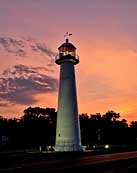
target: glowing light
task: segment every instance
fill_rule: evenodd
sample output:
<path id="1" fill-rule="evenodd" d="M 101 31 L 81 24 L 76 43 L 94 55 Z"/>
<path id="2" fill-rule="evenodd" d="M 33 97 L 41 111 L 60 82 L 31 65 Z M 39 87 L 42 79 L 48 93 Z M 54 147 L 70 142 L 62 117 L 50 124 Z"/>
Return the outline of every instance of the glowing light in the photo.
<path id="1" fill-rule="evenodd" d="M 96 145 L 93 145 L 93 149 L 97 148 L 96 147 Z"/>
<path id="2" fill-rule="evenodd" d="M 110 147 L 107 143 L 105 146 L 105 149 L 108 149 Z"/>

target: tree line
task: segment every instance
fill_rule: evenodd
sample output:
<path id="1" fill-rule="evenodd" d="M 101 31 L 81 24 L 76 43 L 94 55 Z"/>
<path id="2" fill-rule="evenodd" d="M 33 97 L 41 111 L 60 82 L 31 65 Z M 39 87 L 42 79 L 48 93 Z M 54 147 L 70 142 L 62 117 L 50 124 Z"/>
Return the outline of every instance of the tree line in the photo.
<path id="1" fill-rule="evenodd" d="M 55 109 L 53 108 L 27 107 L 24 111 L 22 117 L 18 119 L 16 118 L 10 119 L 0 116 L 0 150 L 7 149 L 26 149 L 37 148 L 42 145 L 43 149 L 47 146 L 55 146 L 56 127 L 57 113 Z M 82 145 L 91 147 L 95 144 L 105 144 L 120 145 L 124 144 L 126 145 L 133 144 L 137 144 L 137 121 L 132 121 L 128 126 L 127 120 L 123 119 L 120 120 L 120 114 L 115 112 L 111 110 L 102 115 L 99 113 L 88 115 L 87 113 L 83 113 L 79 115 L 80 120 L 80 124 L 81 134 Z"/>

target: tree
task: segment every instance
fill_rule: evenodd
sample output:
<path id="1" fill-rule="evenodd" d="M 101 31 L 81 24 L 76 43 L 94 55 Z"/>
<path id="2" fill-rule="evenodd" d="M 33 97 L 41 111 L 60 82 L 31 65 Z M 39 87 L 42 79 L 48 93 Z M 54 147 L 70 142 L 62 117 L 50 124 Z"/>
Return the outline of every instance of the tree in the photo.
<path id="1" fill-rule="evenodd" d="M 111 121 L 116 121 L 120 118 L 120 114 L 115 112 L 116 111 L 111 110 L 107 112 L 103 115 L 104 120 L 105 119 Z"/>
<path id="2" fill-rule="evenodd" d="M 44 145 L 42 146 L 50 145 L 54 145 L 55 141 L 56 127 L 56 113 L 54 108 L 43 108 L 37 107 L 31 108 L 33 107 L 28 107 L 28 108 L 24 110 L 24 115 L 21 119 L 23 130 L 24 128 L 24 133 L 23 133 L 25 145 L 32 146 L 34 145 L 35 148 L 35 146 Z M 25 142 L 26 139 L 27 142 Z"/>

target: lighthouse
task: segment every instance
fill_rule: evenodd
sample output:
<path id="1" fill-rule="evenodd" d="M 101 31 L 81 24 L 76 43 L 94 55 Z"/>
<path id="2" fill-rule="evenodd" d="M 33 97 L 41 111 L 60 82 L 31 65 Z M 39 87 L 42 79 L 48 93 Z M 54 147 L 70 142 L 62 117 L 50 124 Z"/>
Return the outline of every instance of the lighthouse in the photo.
<path id="1" fill-rule="evenodd" d="M 55 151 L 60 152 L 65 152 L 82 151 L 83 149 L 81 143 L 81 139 L 79 122 L 78 111 L 77 98 L 76 87 L 75 74 L 75 70 L 74 66 L 78 64 L 79 63 L 79 59 L 77 55 L 76 54 L 76 47 L 70 42 L 69 41 L 68 36 L 72 35 L 67 33 L 67 37 L 65 41 L 58 49 L 59 53 L 56 57 L 55 63 L 60 66 L 60 76 L 59 89 L 58 100 L 57 121 L 56 134 Z"/>

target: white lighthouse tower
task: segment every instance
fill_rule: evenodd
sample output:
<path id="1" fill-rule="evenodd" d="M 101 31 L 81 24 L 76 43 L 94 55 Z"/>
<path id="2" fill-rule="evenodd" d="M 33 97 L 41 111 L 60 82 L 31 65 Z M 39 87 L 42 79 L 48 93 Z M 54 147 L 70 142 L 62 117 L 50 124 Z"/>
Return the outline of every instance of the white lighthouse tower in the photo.
<path id="1" fill-rule="evenodd" d="M 77 55 L 76 54 L 76 48 L 73 44 L 69 42 L 68 38 L 67 38 L 65 43 L 64 43 L 58 48 L 59 52 L 55 60 L 56 64 L 60 65 L 60 82 L 59 89 L 58 104 L 57 119 L 56 138 L 55 151 L 60 152 L 65 152 L 82 151 L 83 149 L 81 143 L 81 139 L 79 121 L 78 115 L 77 96 L 76 91 L 75 72 L 74 65 L 78 64 L 79 63 L 79 59 Z M 72 35 L 67 33 L 67 36 Z"/>

